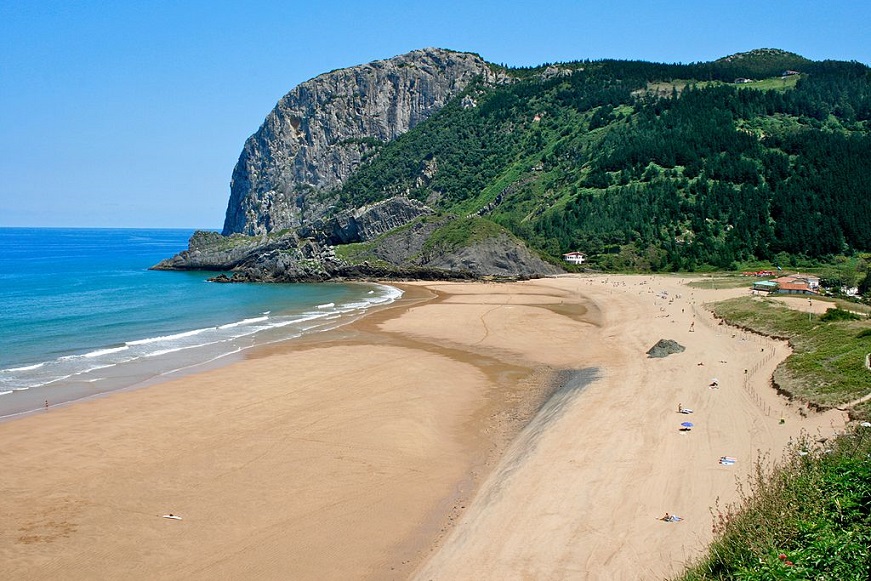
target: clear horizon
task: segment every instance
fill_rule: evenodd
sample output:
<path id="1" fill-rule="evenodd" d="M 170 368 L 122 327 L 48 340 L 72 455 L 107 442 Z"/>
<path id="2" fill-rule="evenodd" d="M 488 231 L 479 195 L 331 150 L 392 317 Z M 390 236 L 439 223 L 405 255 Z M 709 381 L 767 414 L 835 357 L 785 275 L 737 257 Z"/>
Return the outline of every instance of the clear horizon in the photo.
<path id="1" fill-rule="evenodd" d="M 516 66 L 604 58 L 686 63 L 710 60 L 758 48 L 780 48 L 814 60 L 833 59 L 871 63 L 871 48 L 865 28 L 871 17 L 871 5 L 838 0 L 824 4 L 807 0 L 788 2 L 672 2 L 662 5 L 626 0 L 608 3 L 559 0 L 542 6 L 526 3 L 445 1 L 437 6 L 418 2 L 264 2 L 198 2 L 152 7 L 126 0 L 107 5 L 95 1 L 7 3 L 0 8 L 0 112 L 0 227 L 185 228 L 221 229 L 228 199 L 230 176 L 246 139 L 255 132 L 276 102 L 296 85 L 325 72 L 398 55 L 418 48 L 437 47 L 476 53 L 489 62 Z"/>

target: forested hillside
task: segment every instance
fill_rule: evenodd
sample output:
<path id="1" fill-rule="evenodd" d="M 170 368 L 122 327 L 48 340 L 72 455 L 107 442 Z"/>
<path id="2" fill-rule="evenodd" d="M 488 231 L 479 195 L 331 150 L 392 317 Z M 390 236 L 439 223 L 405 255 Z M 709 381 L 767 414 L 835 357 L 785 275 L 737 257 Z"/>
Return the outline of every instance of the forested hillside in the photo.
<path id="1" fill-rule="evenodd" d="M 432 117 L 392 142 L 376 146 L 339 192 L 342 206 L 354 207 L 404 193 L 444 212 L 464 216 L 477 214 L 503 226 L 541 252 L 554 257 L 575 249 L 586 253 L 601 267 L 662 270 L 710 267 L 727 268 L 742 260 L 784 260 L 788 255 L 820 258 L 871 250 L 871 78 L 868 67 L 854 62 L 813 62 L 784 51 L 758 50 L 707 63 L 672 65 L 630 61 L 586 61 L 524 69 L 499 69 L 515 81 L 494 86 L 475 82 Z"/>

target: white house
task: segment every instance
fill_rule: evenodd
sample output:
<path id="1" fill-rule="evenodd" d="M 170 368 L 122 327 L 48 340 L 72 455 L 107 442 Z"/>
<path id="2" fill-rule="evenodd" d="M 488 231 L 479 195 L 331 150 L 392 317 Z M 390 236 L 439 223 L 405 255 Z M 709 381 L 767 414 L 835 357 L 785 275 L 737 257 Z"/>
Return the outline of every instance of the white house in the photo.
<path id="1" fill-rule="evenodd" d="M 584 254 L 580 252 L 572 252 L 563 254 L 563 259 L 567 262 L 573 264 L 579 265 L 584 263 L 586 258 Z"/>

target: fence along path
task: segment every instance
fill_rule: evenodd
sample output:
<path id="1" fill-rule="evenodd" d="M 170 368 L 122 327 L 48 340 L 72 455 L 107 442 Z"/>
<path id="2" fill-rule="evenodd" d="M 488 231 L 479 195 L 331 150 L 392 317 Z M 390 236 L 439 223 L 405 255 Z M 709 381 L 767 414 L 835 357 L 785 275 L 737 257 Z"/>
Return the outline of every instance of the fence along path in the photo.
<path id="1" fill-rule="evenodd" d="M 754 386 L 752 381 L 755 375 L 777 356 L 777 347 L 771 345 L 772 340 L 764 336 L 729 325 L 724 321 L 717 319 L 711 311 L 693 303 L 692 308 L 695 315 L 694 321 L 698 321 L 711 330 L 716 332 L 720 326 L 733 330 L 736 337 L 743 341 L 750 341 L 763 346 L 760 352 L 761 358 L 743 373 L 742 387 L 751 399 L 767 417 L 773 412 L 770 404 L 765 402 Z M 769 347 L 767 352 L 765 346 Z"/>

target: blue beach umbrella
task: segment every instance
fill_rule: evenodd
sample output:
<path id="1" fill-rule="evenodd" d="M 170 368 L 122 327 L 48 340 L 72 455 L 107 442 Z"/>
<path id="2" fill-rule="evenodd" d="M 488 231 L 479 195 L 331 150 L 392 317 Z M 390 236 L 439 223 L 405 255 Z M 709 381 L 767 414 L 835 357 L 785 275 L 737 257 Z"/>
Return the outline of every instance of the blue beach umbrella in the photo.
<path id="1" fill-rule="evenodd" d="M 682 426 L 686 428 L 691 428 L 695 425 L 691 422 L 682 422 L 681 425 Z"/>

